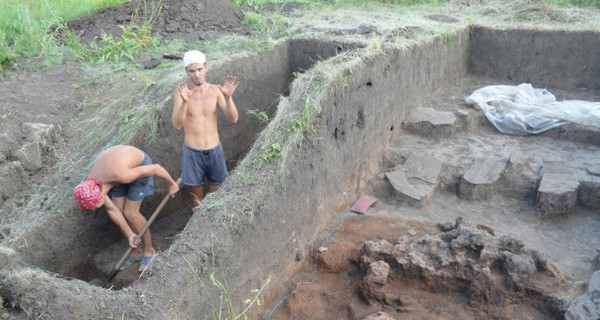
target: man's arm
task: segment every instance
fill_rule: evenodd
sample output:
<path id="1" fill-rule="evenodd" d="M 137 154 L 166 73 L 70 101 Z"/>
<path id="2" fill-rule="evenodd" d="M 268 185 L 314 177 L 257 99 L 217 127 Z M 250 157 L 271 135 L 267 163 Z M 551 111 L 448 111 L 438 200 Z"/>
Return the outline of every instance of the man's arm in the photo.
<path id="1" fill-rule="evenodd" d="M 123 170 L 118 172 L 113 172 L 115 175 L 115 181 L 122 183 L 129 183 L 133 181 L 142 177 L 153 176 L 157 176 L 163 179 L 169 183 L 169 193 L 172 197 L 177 193 L 179 189 L 179 185 L 173 179 L 170 175 L 161 165 L 157 164 L 148 165 L 135 167 L 130 169 Z"/>
<path id="2" fill-rule="evenodd" d="M 112 201 L 109 196 L 105 194 L 104 196 L 105 200 L 104 204 L 107 212 L 112 221 L 117 225 L 125 237 L 128 241 L 129 245 L 133 248 L 137 248 L 141 242 L 141 238 L 136 240 L 137 235 L 130 227 L 124 217 L 122 213 L 116 206 Z"/>
<path id="3" fill-rule="evenodd" d="M 184 81 L 173 93 L 172 99 L 173 103 L 172 124 L 174 128 L 178 129 L 178 130 L 182 128 L 185 121 L 187 110 L 187 102 L 189 97 L 191 93 Z"/>
<path id="4" fill-rule="evenodd" d="M 237 108 L 233 99 L 233 94 L 237 87 L 238 83 L 236 77 L 231 76 L 227 76 L 224 86 L 219 86 L 220 92 L 217 102 L 221 109 L 224 113 L 230 122 L 235 123 L 239 120 L 239 116 Z"/>

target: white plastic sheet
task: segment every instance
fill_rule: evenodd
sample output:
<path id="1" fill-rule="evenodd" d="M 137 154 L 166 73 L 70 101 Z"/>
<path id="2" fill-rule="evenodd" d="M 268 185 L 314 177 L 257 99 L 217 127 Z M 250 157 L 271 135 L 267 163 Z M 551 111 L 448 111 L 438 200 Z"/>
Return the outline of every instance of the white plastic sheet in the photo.
<path id="1" fill-rule="evenodd" d="M 568 122 L 600 128 L 600 102 L 594 102 L 578 100 L 571 100 L 557 101 L 554 95 L 545 89 L 533 88 L 529 83 L 524 83 L 517 86 L 502 85 L 488 86 L 475 91 L 465 99 L 468 104 L 479 107 L 484 113 L 486 117 L 500 132 L 517 135 L 537 134 L 556 127 Z"/>

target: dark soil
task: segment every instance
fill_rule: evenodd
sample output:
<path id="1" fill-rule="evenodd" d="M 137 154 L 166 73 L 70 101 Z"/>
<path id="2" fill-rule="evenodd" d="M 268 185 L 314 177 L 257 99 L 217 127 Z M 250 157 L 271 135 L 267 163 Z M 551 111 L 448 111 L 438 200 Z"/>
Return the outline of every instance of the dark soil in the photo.
<path id="1" fill-rule="evenodd" d="M 202 40 L 206 32 L 246 32 L 241 23 L 243 16 L 242 9 L 229 1 L 217 0 L 198 1 L 178 0 L 174 1 L 134 0 L 119 6 L 106 8 L 90 16 L 73 21 L 68 24 L 69 28 L 84 42 L 88 42 L 95 38 L 100 38 L 104 34 L 115 36 L 121 35 L 122 27 L 130 25 L 139 26 L 149 23 L 153 23 L 153 33 L 165 39 L 175 39 L 196 41 Z"/>

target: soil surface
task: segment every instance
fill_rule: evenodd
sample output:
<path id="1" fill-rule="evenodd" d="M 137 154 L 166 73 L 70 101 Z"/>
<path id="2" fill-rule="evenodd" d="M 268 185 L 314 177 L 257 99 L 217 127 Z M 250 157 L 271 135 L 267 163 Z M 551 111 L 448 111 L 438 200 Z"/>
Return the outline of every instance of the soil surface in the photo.
<path id="1" fill-rule="evenodd" d="M 100 39 L 103 34 L 116 36 L 121 34 L 121 26 L 126 26 L 132 23 L 136 25 L 142 25 L 152 22 L 154 34 L 165 39 L 177 39 L 195 41 L 203 39 L 206 32 L 216 31 L 225 33 L 238 32 L 248 32 L 241 24 L 243 14 L 241 8 L 228 1 L 219 0 L 197 1 L 182 0 L 170 1 L 144 1 L 134 0 L 119 6 L 105 8 L 92 15 L 69 23 L 69 28 L 75 32 L 83 42 L 89 42 L 95 38 Z"/>
<path id="2" fill-rule="evenodd" d="M 440 111 L 473 116 L 470 130 L 445 138 L 435 137 L 436 125 L 413 129 L 390 143 L 388 151 L 382 162 L 386 164 L 388 173 L 408 167 L 411 157 L 436 158 L 444 163 L 434 183 L 437 187 L 421 201 L 399 195 L 384 177 L 386 170 L 371 179 L 371 193 L 364 197 L 376 202 L 362 212 L 348 211 L 336 225 L 332 227 L 312 253 L 309 261 L 299 265 L 297 276 L 291 281 L 289 294 L 276 300 L 268 314 L 271 319 L 404 319 L 562 319 L 560 296 L 575 296 L 585 291 L 588 280 L 597 267 L 594 261 L 596 237 L 588 237 L 600 227 L 597 210 L 579 207 L 567 215 L 543 217 L 537 209 L 534 196 L 537 185 L 527 183 L 529 173 L 548 171 L 555 163 L 562 170 L 576 176 L 595 165 L 600 146 L 554 138 L 550 136 L 514 136 L 501 134 L 484 118 L 464 102 L 464 98 L 480 87 L 497 83 L 494 79 L 469 76 L 437 92 L 422 106 Z M 484 199 L 468 199 L 460 190 L 460 179 L 477 158 L 505 157 L 530 168 L 524 171 L 505 169 L 499 186 Z M 599 100 L 596 92 L 561 92 L 557 94 L 564 99 Z M 516 243 L 522 250 L 502 249 L 502 243 Z M 537 270 L 520 263 L 536 260 Z M 467 246 L 454 242 L 462 237 L 469 238 Z M 469 247 L 480 241 L 470 242 L 477 238 L 481 240 L 481 249 Z M 411 179 L 415 189 L 423 180 Z M 490 261 L 483 257 L 489 254 L 496 257 Z M 363 198 L 355 201 L 355 207 L 363 203 Z M 524 255 L 516 259 L 511 254 Z M 413 113 L 425 112 L 417 108 Z M 508 257 L 501 252 L 511 252 Z"/>
<path id="3" fill-rule="evenodd" d="M 484 201 L 466 201 L 457 196 L 456 181 L 450 181 L 466 170 L 476 154 L 494 153 L 494 147 L 508 145 L 523 158 L 533 159 L 530 163 L 535 164 L 567 158 L 573 150 L 586 150 L 568 162 L 575 171 L 585 167 L 600 153 L 597 146 L 578 141 L 557 141 L 551 136 L 541 136 L 533 140 L 521 137 L 507 137 L 497 132 L 482 119 L 478 129 L 439 144 L 438 140 L 407 133 L 405 140 L 390 142 L 391 156 L 381 161 L 388 163 L 389 170 L 404 163 L 412 153 L 425 154 L 447 161 L 455 161 L 455 166 L 440 174 L 447 187 L 440 187 L 425 206 L 420 207 L 397 201 L 381 176 L 372 177 L 371 195 L 379 200 L 363 215 L 348 212 L 323 238 L 322 243 L 298 267 L 286 295 L 266 297 L 265 318 L 277 319 L 559 319 L 560 298 L 553 295 L 553 291 L 560 291 L 573 297 L 582 293 L 593 270 L 591 263 L 596 253 L 594 246 L 598 239 L 585 235 L 597 233 L 600 227 L 597 211 L 577 208 L 571 216 L 547 220 L 538 218 L 531 196 L 520 198 L 499 193 Z M 69 149 L 79 138 L 63 129 L 81 109 L 77 104 L 90 94 L 77 85 L 83 82 L 74 66 L 62 65 L 35 72 L 17 72 L 4 76 L 0 84 L 0 219 L 11 220 L 30 197 L 21 195 L 26 190 L 34 189 L 53 163 L 68 156 Z M 154 33 L 166 39 L 202 40 L 207 32 L 250 33 L 241 23 L 244 11 L 226 0 L 195 1 L 183 0 L 153 2 L 136 0 L 69 23 L 69 27 L 85 42 L 105 34 L 119 35 L 121 26 L 129 23 L 133 13 L 138 12 L 139 19 L 155 21 Z M 438 110 L 472 112 L 463 101 L 465 96 L 482 85 L 493 83 L 493 79 L 469 78 L 432 98 L 428 106 Z M 184 215 L 157 222 L 154 228 L 159 249 L 167 248 L 188 217 Z M 455 243 L 461 237 L 481 238 L 482 247 L 495 248 L 486 261 L 478 256 L 483 249 Z M 27 319 L 26 313 L 0 301 L 0 319 Z M 417 248 L 426 249 L 429 255 L 406 261 L 398 268 L 398 245 L 406 252 L 420 252 Z M 571 99 L 598 99 L 597 93 L 559 92 L 561 96 Z M 427 271 L 440 264 L 446 258 L 448 268 L 437 274 Z M 115 258 L 99 255 L 91 258 L 108 262 L 106 269 Z M 154 16 L 147 12 L 159 3 L 161 10 Z M 0 231 L 0 239 L 11 233 L 10 228 Z M 562 286 L 572 281 L 578 285 L 570 289 Z M 478 277 L 479 283 L 469 282 L 474 277 Z M 71 181 L 75 177 L 63 177 L 64 181 Z M 90 281 L 83 273 L 77 277 Z M 524 188 L 513 192 L 531 192 Z"/>

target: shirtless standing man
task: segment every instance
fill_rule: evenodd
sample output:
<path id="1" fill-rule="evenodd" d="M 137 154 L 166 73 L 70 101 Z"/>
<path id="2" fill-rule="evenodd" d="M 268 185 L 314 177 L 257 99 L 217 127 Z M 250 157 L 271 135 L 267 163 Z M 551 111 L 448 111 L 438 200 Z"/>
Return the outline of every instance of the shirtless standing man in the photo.
<path id="1" fill-rule="evenodd" d="M 179 186 L 162 166 L 153 163 L 147 153 L 135 147 L 124 145 L 117 145 L 109 148 L 100 153 L 85 180 L 74 188 L 74 194 L 76 202 L 82 209 L 90 211 L 105 206 L 107 212 L 112 221 L 118 226 L 132 248 L 137 248 L 140 243 L 136 238 L 137 234 L 146 225 L 146 219 L 140 212 L 140 207 L 143 199 L 154 192 L 154 175 L 158 176 L 169 183 L 169 193 L 172 197 L 178 192 Z M 142 237 L 143 252 L 141 256 L 133 254 L 126 259 L 123 267 L 125 268 L 135 262 L 141 262 L 139 271 L 143 271 L 149 264 L 156 253 L 152 245 L 150 233 L 148 230 Z"/>
<path id="2" fill-rule="evenodd" d="M 172 123 L 175 129 L 184 129 L 184 140 L 182 162 L 182 176 L 183 184 L 190 187 L 195 198 L 196 204 L 204 199 L 206 192 L 215 192 L 228 176 L 223 149 L 219 138 L 217 122 L 217 105 L 231 123 L 237 123 L 239 118 L 238 111 L 234 102 L 232 96 L 238 85 L 236 77 L 227 76 L 223 86 L 206 83 L 206 76 L 209 69 L 204 54 L 199 51 L 189 51 L 184 54 L 183 63 L 190 81 L 184 81 L 173 93 L 173 104 Z"/>

